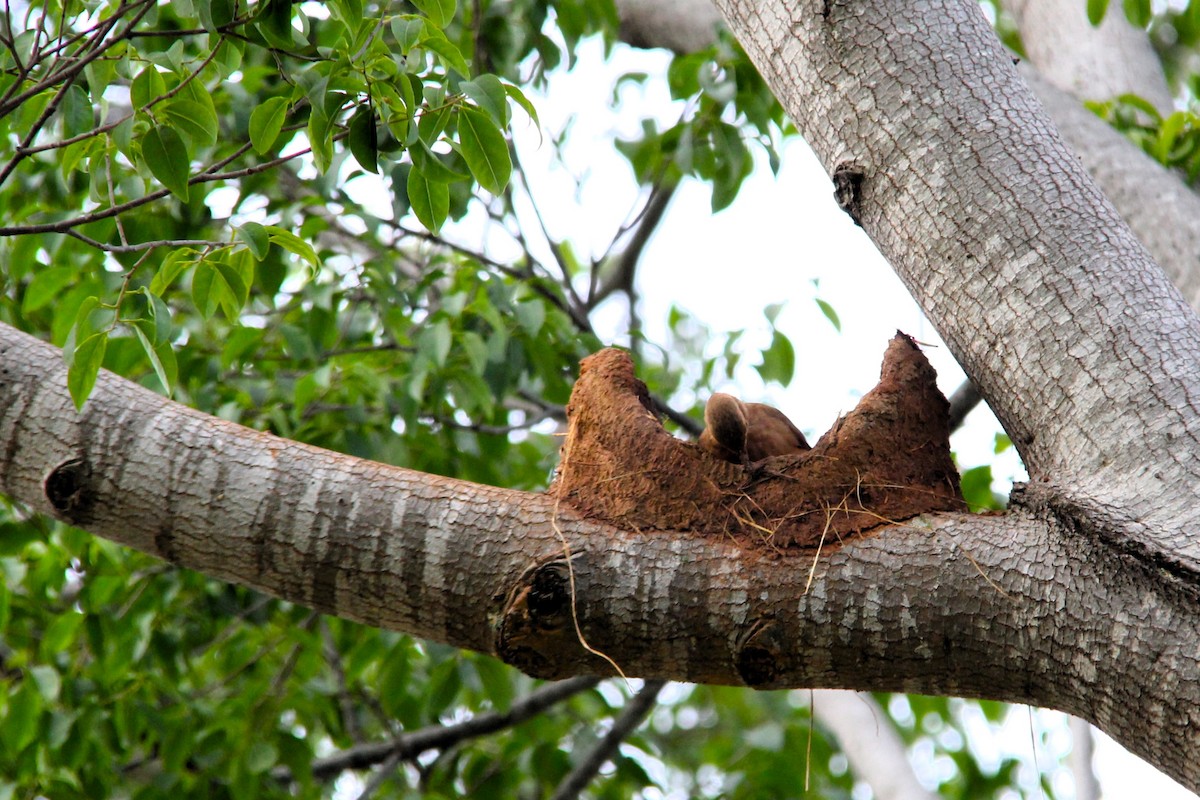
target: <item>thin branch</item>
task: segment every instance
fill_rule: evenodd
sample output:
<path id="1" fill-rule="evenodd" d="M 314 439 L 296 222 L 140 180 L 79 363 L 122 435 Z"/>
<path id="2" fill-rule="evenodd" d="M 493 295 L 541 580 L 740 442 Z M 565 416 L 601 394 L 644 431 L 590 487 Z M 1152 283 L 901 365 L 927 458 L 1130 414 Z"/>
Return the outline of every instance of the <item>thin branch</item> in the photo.
<path id="1" fill-rule="evenodd" d="M 968 415 L 982 399 L 980 392 L 973 382 L 967 378 L 954 392 L 949 399 L 950 405 L 950 431 L 955 431 L 962 425 Z"/>
<path id="2" fill-rule="evenodd" d="M 522 165 L 515 147 L 510 147 L 511 156 L 516 167 L 515 174 L 519 175 L 527 197 L 533 210 L 536 221 L 543 236 L 555 259 L 562 277 L 561 284 L 573 308 L 586 309 L 583 299 L 577 294 L 572 283 L 570 272 L 569 263 L 561 244 L 552 237 L 545 222 L 538 203 L 528 182 Z M 510 185 L 509 192 L 509 204 L 512 208 Z"/>
<path id="3" fill-rule="evenodd" d="M 362 742 L 363 738 L 356 711 L 353 703 L 340 652 L 339 652 L 327 619 L 322 617 L 319 623 L 319 628 L 322 641 L 323 656 L 334 676 L 337 686 L 336 699 L 347 734 L 354 742 Z"/>
<path id="4" fill-rule="evenodd" d="M 558 786 L 550 800 L 573 800 L 592 781 L 603 765 L 613 757 L 620 745 L 641 723 L 653 707 L 666 681 L 662 680 L 646 680 L 642 690 L 627 703 L 609 731 L 583 758 Z"/>
<path id="5" fill-rule="evenodd" d="M 87 55 L 77 60 L 72 59 L 70 64 L 52 73 L 39 82 L 20 94 L 9 98 L 0 106 L 0 117 L 5 116 L 27 100 L 41 93 L 55 84 L 72 79 L 110 48 L 129 35 L 132 29 L 156 5 L 150 0 L 137 0 L 139 1 L 118 8 L 112 15 L 93 30 L 104 31 L 94 38 L 93 43 L 103 39 L 120 18 L 139 6 L 143 6 L 122 32 L 108 42 L 107 46 L 95 49 Z"/>
<path id="6" fill-rule="evenodd" d="M 356 800 L 369 800 L 385 781 L 389 778 L 401 761 L 401 754 L 397 751 L 390 754 L 370 778 Z"/>
<path id="7" fill-rule="evenodd" d="M 365 769 L 385 762 L 395 755 L 397 761 L 411 760 L 426 751 L 445 748 L 464 740 L 479 737 L 516 725 L 577 694 L 592 688 L 600 682 L 600 677 L 578 677 L 567 680 L 548 684 L 515 701 L 508 711 L 484 713 L 462 723 L 447 726 L 435 725 L 400 735 L 390 741 L 352 747 L 330 756 L 315 760 L 312 765 L 313 776 L 319 780 L 329 779 L 348 769 Z M 290 770 L 278 769 L 272 773 L 280 781 L 290 781 Z"/>
<path id="8" fill-rule="evenodd" d="M 0 236 L 6 236 L 41 233 L 66 233 L 75 227 L 110 218 L 163 198 L 170 194 L 169 189 L 163 188 L 119 205 L 98 210 L 66 220 L 50 223 L 4 227 L 0 227 Z M 243 154 L 251 147 L 247 143 L 232 155 L 214 164 L 206 171 L 189 179 L 189 185 L 232 179 L 263 172 L 307 154 L 311 151 L 306 148 L 286 156 L 281 156 L 244 169 L 221 173 L 210 171 L 222 167 Z"/>
<path id="9" fill-rule="evenodd" d="M 633 290 L 633 281 L 636 269 L 646 245 L 659 224 L 679 184 L 673 182 L 657 185 L 653 190 L 636 221 L 636 228 L 630 242 L 622 252 L 614 257 L 615 267 L 602 283 L 599 279 L 598 270 L 593 270 L 593 278 L 586 305 L 590 309 L 594 308 L 616 291 L 623 291 L 632 298 Z"/>
<path id="10" fill-rule="evenodd" d="M 159 240 L 132 244 L 112 245 L 101 242 L 85 235 L 75 230 L 65 230 L 65 234 L 105 252 L 122 254 L 146 251 L 166 246 L 175 247 L 185 247 L 220 248 L 229 246 L 229 242 L 202 240 Z"/>

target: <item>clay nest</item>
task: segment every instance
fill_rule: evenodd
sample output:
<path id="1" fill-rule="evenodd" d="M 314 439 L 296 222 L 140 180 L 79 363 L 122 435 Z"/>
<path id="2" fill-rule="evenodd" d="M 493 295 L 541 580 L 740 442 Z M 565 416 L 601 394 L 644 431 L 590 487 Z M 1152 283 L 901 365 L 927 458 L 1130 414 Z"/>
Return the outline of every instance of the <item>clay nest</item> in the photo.
<path id="1" fill-rule="evenodd" d="M 586 517 L 602 520 L 626 530 L 687 532 L 735 538 L 740 544 L 777 550 L 827 548 L 924 513 L 965 509 L 949 447 L 949 403 L 936 387 L 936 373 L 912 338 L 898 332 L 885 351 L 879 384 L 805 453 L 768 458 L 745 466 L 716 459 L 694 443 L 677 439 L 664 429 L 627 352 L 609 348 L 585 358 L 567 408 L 568 431 L 557 476 L 548 491 Z"/>

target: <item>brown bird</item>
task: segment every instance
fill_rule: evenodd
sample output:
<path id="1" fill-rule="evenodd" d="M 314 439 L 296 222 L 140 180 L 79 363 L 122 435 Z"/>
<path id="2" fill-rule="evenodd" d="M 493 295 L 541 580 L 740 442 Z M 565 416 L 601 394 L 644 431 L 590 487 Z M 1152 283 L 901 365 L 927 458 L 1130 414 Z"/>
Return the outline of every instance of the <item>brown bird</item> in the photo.
<path id="1" fill-rule="evenodd" d="M 699 439 L 700 445 L 713 456 L 730 462 L 743 464 L 759 461 L 768 457 L 803 452 L 810 449 L 803 435 L 784 414 L 774 407 L 760 403 L 745 403 L 728 394 L 714 393 L 708 400 L 705 410 L 705 428 Z"/>

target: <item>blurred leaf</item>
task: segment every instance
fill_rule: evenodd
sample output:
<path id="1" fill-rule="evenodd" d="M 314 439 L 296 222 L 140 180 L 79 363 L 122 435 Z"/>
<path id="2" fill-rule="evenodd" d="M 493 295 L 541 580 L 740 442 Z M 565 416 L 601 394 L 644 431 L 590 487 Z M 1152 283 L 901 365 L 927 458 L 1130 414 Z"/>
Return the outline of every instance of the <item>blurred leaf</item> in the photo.
<path id="1" fill-rule="evenodd" d="M 1148 26 L 1150 22 L 1152 14 L 1152 9 L 1150 0 L 1123 0 L 1123 5 L 1125 14 L 1130 23 L 1139 28 L 1144 28 Z"/>
<path id="2" fill-rule="evenodd" d="M 795 356 L 794 349 L 789 339 L 777 330 L 773 334 L 771 345 L 763 353 L 763 363 L 755 367 L 765 382 L 774 381 L 783 386 L 787 386 L 793 378 L 795 367 Z"/>
<path id="3" fill-rule="evenodd" d="M 1087 0 L 1087 15 L 1090 23 L 1094 26 L 1099 26 L 1103 19 L 1107 11 L 1109 0 Z"/>
<path id="4" fill-rule="evenodd" d="M 840 319 L 835 310 L 829 303 L 819 298 L 814 298 L 821 311 L 839 333 L 841 332 L 841 328 Z"/>
<path id="5" fill-rule="evenodd" d="M 435 25 L 439 28 L 444 28 L 453 20 L 456 8 L 456 0 L 413 0 L 413 4 Z"/>

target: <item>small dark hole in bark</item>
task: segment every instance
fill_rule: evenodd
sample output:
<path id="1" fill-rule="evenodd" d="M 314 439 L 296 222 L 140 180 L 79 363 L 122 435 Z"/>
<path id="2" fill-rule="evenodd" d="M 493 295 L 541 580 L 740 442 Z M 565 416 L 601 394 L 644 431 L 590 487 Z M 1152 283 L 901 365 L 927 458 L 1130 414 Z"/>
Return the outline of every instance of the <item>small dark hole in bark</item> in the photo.
<path id="1" fill-rule="evenodd" d="M 51 505 L 63 516 L 72 516 L 82 504 L 86 487 L 89 479 L 90 471 L 85 461 L 81 459 L 71 459 L 59 465 L 50 472 L 44 483 L 44 492 Z"/>

